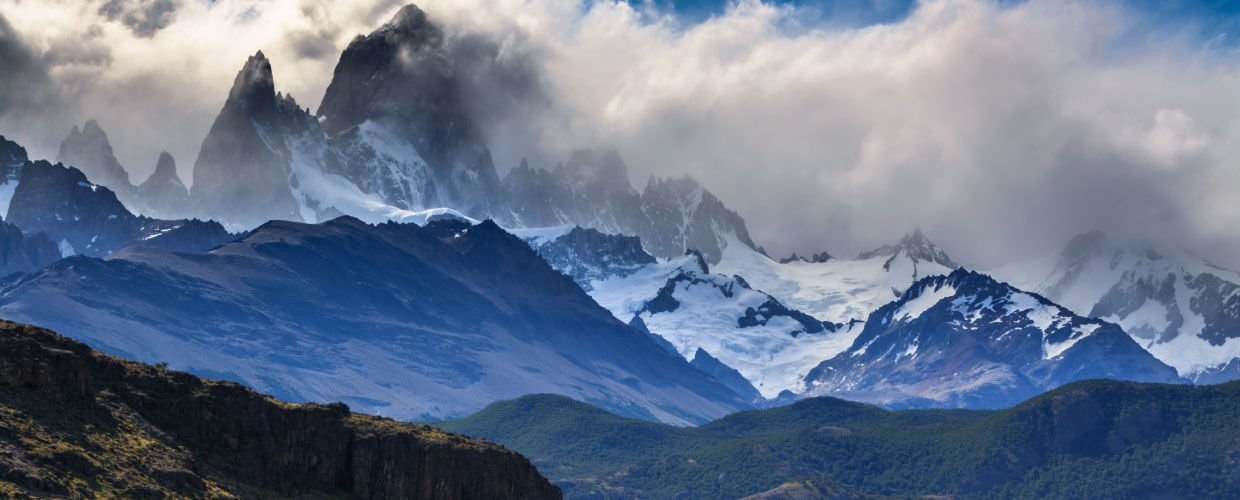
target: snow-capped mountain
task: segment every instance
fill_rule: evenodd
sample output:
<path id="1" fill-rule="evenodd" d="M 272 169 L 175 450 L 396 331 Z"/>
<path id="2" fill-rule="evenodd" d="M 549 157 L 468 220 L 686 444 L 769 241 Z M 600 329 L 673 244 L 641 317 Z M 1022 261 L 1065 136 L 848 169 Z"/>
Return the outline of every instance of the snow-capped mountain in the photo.
<path id="1" fill-rule="evenodd" d="M 550 265 L 574 278 L 592 297 L 620 320 L 640 323 L 644 329 L 665 340 L 670 347 L 690 362 L 705 354 L 710 358 L 696 363 L 716 375 L 735 369 L 765 398 L 773 398 L 785 391 L 800 392 L 802 379 L 814 366 L 847 348 L 859 329 L 822 321 L 784 305 L 777 299 L 750 286 L 743 277 L 712 274 L 704 256 L 694 251 L 673 259 L 659 261 L 642 251 L 637 237 L 604 234 L 592 229 L 517 230 Z"/>
<path id="2" fill-rule="evenodd" d="M 291 401 L 344 401 L 357 411 L 405 419 L 462 416 L 493 402 L 531 393 L 559 393 L 627 415 L 679 424 L 702 422 L 747 407 L 746 401 L 595 304 L 572 280 L 548 267 L 526 244 L 489 221 L 474 225 L 452 219 L 435 221 L 424 227 L 408 224 L 369 225 L 349 217 L 315 225 L 287 222 L 269 222 L 238 240 L 199 254 L 173 253 L 147 246 L 129 246 L 104 259 L 73 257 L 0 285 L 0 316 L 54 327 L 103 351 L 213 377 L 239 381 Z"/>
<path id="3" fill-rule="evenodd" d="M 403 209 L 414 210 L 438 206 L 451 207 L 475 217 L 488 217 L 497 212 L 499 180 L 489 152 L 467 111 L 448 41 L 440 27 L 429 21 L 426 14 L 413 4 L 400 9 L 392 20 L 371 34 L 355 38 L 342 54 L 317 113 L 334 147 L 342 152 L 339 164 L 329 164 L 328 173 L 340 175 L 389 204 Z"/>
<path id="4" fill-rule="evenodd" d="M 1176 368 L 1180 375 L 1202 383 L 1216 382 L 1240 378 L 1240 279 L 1240 273 L 1220 267 L 1178 248 L 1163 248 L 1146 241 L 1123 241 L 1096 231 L 1075 236 L 1060 255 L 998 268 L 994 274 L 1016 285 L 1039 293 L 1080 313 L 1119 324 L 1136 341 L 1162 361 Z"/>
<path id="5" fill-rule="evenodd" d="M 743 219 L 691 178 L 669 179 L 650 178 L 644 190 L 639 192 L 631 186 L 626 165 L 618 153 L 611 150 L 580 150 L 573 153 L 567 162 L 550 171 L 532 168 L 526 163 L 508 173 L 501 186 L 509 211 L 501 218 L 516 227 L 547 227 L 574 225 L 596 229 L 604 233 L 634 235 L 640 237 L 645 250 L 657 258 L 676 258 L 689 249 L 701 252 L 709 263 L 718 263 L 729 244 L 739 245 L 748 250 L 755 248 Z"/>
<path id="6" fill-rule="evenodd" d="M 488 152 L 466 115 L 445 49 L 443 34 L 413 5 L 402 8 L 391 21 L 369 35 L 356 38 L 343 53 L 316 117 L 289 96 L 277 93 L 272 66 L 261 51 L 250 58 L 238 74 L 224 106 L 211 129 L 196 161 L 191 195 L 200 214 L 221 219 L 236 227 L 252 227 L 271 219 L 315 222 L 347 213 L 369 221 L 401 220 L 412 212 L 447 206 L 477 218 L 491 217 L 498 199 L 498 178 Z"/>
<path id="7" fill-rule="evenodd" d="M 807 395 L 831 395 L 892 406 L 936 406 L 980 408 L 1004 408 L 1044 391 L 1079 379 L 1100 378 L 1155 382 L 1178 382 L 1175 370 L 1154 358 L 1114 324 L 1078 315 L 1038 295 L 1025 292 L 976 272 L 957 270 L 946 276 L 933 276 L 919 280 L 898 299 L 874 311 L 853 344 L 846 351 L 818 366 L 806 377 Z"/>
<path id="8" fill-rule="evenodd" d="M 641 237 L 646 251 L 656 257 L 673 258 L 689 250 L 698 250 L 713 264 L 729 245 L 756 248 L 741 217 L 693 179 L 650 179 L 643 191 L 634 190 L 620 154 L 606 150 L 580 150 L 551 171 L 523 166 L 511 170 L 501 182 L 487 147 L 469 112 L 457 66 L 455 41 L 414 5 L 408 5 L 373 33 L 356 37 L 342 53 L 319 108 L 313 113 L 279 90 L 271 63 L 260 50 L 242 65 L 194 163 L 189 215 L 221 221 L 234 230 L 247 230 L 270 220 L 318 222 L 346 214 L 371 222 L 419 220 L 427 210 L 450 209 L 475 220 L 492 219 L 509 228 L 574 225 Z M 114 177 L 124 173 L 96 122 L 90 121 L 84 132 L 75 129 L 66 143 L 64 156 Z M 117 196 L 133 211 L 163 215 L 164 198 L 178 198 L 173 168 L 163 168 L 150 180 L 164 187 L 159 190 L 127 188 Z"/>
<path id="9" fill-rule="evenodd" d="M 137 243 L 159 246 L 180 251 L 198 251 L 207 249 L 233 238 L 219 223 L 194 220 L 163 220 L 134 215 L 121 203 L 110 189 L 93 183 L 78 169 L 40 160 L 26 163 L 22 168 L 8 207 L 7 220 L 28 233 L 43 233 L 56 242 L 63 256 L 78 254 L 93 256 L 105 256 L 124 246 Z"/>
<path id="10" fill-rule="evenodd" d="M 592 282 L 613 278 L 623 278 L 656 263 L 657 259 L 645 252 L 638 237 L 603 233 L 595 229 L 588 229 L 577 226 L 562 226 L 552 228 L 530 229 L 515 229 L 511 231 L 523 239 L 553 268 L 572 277 L 587 293 L 593 290 Z"/>
<path id="11" fill-rule="evenodd" d="M 777 297 L 791 307 L 831 323 L 845 323 L 866 318 L 873 311 L 897 298 L 915 282 L 923 277 L 947 274 L 959 266 L 919 230 L 905 236 L 899 243 L 864 253 L 854 259 L 832 258 L 788 259 L 781 263 L 763 254 L 741 246 L 728 246 L 720 263 L 712 266 L 718 273 L 743 276 L 753 287 Z"/>

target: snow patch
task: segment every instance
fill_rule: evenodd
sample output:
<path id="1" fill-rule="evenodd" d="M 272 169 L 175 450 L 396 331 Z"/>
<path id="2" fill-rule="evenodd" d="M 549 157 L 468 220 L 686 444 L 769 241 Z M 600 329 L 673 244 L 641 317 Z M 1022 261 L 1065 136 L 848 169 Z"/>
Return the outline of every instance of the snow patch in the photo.
<path id="1" fill-rule="evenodd" d="M 1092 335 L 1101 325 L 1095 323 L 1091 323 L 1076 328 L 1072 336 L 1062 342 L 1054 343 L 1048 343 L 1044 342 L 1044 359 L 1052 359 L 1061 355 L 1082 339 Z"/>
<path id="2" fill-rule="evenodd" d="M 956 294 L 956 289 L 949 285 L 942 285 L 931 290 L 929 289 L 923 290 L 921 294 L 914 298 L 905 302 L 897 311 L 892 314 L 893 321 L 901 321 L 915 319 L 920 316 L 943 300 L 952 297 Z"/>

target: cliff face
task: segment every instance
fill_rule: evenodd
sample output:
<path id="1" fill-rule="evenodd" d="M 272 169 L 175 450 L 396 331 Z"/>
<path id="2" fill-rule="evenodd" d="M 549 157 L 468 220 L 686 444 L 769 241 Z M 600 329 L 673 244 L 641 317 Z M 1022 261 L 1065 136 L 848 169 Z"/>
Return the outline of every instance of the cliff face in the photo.
<path id="1" fill-rule="evenodd" d="M 450 434 L 433 428 L 351 413 L 345 405 L 286 404 L 232 383 L 203 380 L 186 374 L 111 358 L 47 330 L 10 323 L 0 323 L 0 494 L 92 496 L 106 492 L 123 496 L 261 497 L 319 495 L 370 498 L 560 498 L 560 493 L 525 458 L 496 445 Z"/>

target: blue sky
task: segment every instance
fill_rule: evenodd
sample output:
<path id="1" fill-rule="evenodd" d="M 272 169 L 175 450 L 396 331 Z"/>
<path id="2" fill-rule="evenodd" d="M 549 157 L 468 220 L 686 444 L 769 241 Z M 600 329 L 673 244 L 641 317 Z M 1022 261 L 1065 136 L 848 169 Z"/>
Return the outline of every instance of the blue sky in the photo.
<path id="1" fill-rule="evenodd" d="M 1235 38 L 1240 38 L 1240 0 L 1087 0 L 1094 2 L 1113 1 L 1145 16 L 1154 28 L 1186 29 L 1199 31 L 1199 35 L 1205 39 L 1225 38 L 1229 45 L 1236 45 Z M 806 12 L 818 19 L 805 19 L 833 25 L 857 27 L 899 21 L 915 9 L 918 0 L 772 0 L 776 3 L 804 7 Z M 636 4 L 652 1 L 662 7 L 671 6 L 688 22 L 698 21 L 723 12 L 732 0 L 630 0 Z M 1023 0 L 994 0 L 1002 4 L 1018 3 Z"/>

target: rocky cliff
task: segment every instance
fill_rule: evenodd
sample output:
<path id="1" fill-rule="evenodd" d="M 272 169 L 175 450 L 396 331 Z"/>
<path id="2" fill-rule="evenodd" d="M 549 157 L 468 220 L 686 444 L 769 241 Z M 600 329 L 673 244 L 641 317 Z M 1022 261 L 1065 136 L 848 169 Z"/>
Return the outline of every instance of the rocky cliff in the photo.
<path id="1" fill-rule="evenodd" d="M 5 322 L 0 324 L 0 477 L 0 495 L 91 497 L 106 494 L 121 497 L 228 497 L 259 498 L 305 496 L 375 498 L 560 498 L 560 493 L 525 458 L 499 446 L 422 426 L 350 413 L 345 404 L 299 405 L 284 403 L 232 383 L 203 380 L 190 375 L 112 358 L 45 329 Z"/>

